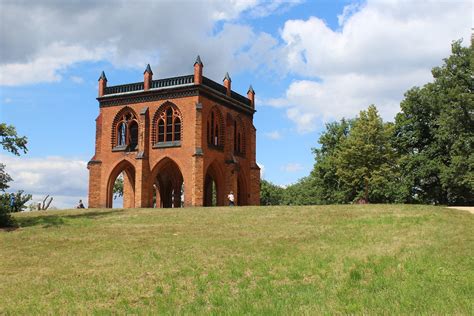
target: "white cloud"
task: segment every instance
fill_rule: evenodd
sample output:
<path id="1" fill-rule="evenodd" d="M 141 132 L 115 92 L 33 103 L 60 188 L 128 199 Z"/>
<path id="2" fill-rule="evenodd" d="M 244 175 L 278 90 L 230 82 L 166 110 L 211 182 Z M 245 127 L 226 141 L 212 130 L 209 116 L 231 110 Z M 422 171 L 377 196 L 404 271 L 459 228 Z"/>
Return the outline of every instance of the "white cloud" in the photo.
<path id="1" fill-rule="evenodd" d="M 248 26 L 239 24 L 239 16 L 257 11 L 260 17 L 298 3 L 298 1 L 287 2 L 279 0 L 274 2 L 259 0 L 208 0 L 206 1 L 107 1 L 103 2 L 97 1 L 82 3 L 78 1 L 0 2 L 0 85 L 20 85 L 41 82 L 54 82 L 62 79 L 61 74 L 68 67 L 76 63 L 86 61 L 108 61 L 119 67 L 145 67 L 146 63 L 150 63 L 156 76 L 167 76 L 190 72 L 195 56 L 200 53 L 205 65 L 205 72 L 207 76 L 220 79 L 226 71 L 232 72 L 257 67 L 262 59 L 262 54 L 272 53 L 272 46 L 278 43 L 266 33 L 256 33 Z M 267 56 L 262 60 L 268 60 L 271 64 L 271 58 Z"/>
<path id="2" fill-rule="evenodd" d="M 11 192 L 21 190 L 33 195 L 33 202 L 42 201 L 47 194 L 53 197 L 52 206 L 59 208 L 73 208 L 77 203 L 79 199 L 87 202 L 88 176 L 87 163 L 81 160 L 58 157 L 32 158 L 11 156 L 7 155 L 0 155 L 0 159 L 6 166 L 6 171 L 14 180 L 9 183 L 10 187 L 7 191 Z"/>
<path id="3" fill-rule="evenodd" d="M 276 131 L 273 131 L 265 133 L 265 136 L 270 139 L 275 140 L 281 139 L 282 136 L 281 135 L 279 131 L 275 130 Z"/>
<path id="4" fill-rule="evenodd" d="M 264 104 L 287 108 L 287 116 L 297 124 L 298 131 L 302 132 L 314 130 L 317 119 L 327 120 L 353 116 L 370 104 L 375 103 L 385 119 L 392 119 L 406 90 L 415 85 L 422 85 L 431 79 L 430 71 L 433 66 L 441 64 L 443 58 L 449 56 L 451 41 L 461 38 L 468 42 L 470 35 L 471 20 L 470 13 L 472 4 L 468 1 L 445 2 L 441 1 L 369 1 L 363 6 L 348 5 L 339 17 L 341 29 L 335 31 L 329 28 L 322 19 L 312 17 L 307 20 L 291 20 L 286 22 L 281 32 L 281 36 L 285 44 L 287 72 L 311 79 L 294 80 L 287 90 L 284 97 L 268 100 Z"/>
<path id="5" fill-rule="evenodd" d="M 282 166 L 281 165 L 281 170 L 285 172 L 292 173 L 300 171 L 304 169 L 302 165 L 298 163 L 288 163 Z"/>
<path id="6" fill-rule="evenodd" d="M 97 61 L 107 54 L 106 50 L 102 49 L 90 50 L 77 45 L 69 46 L 63 43 L 56 42 L 41 50 L 31 61 L 24 63 L 12 63 L 0 65 L 0 85 L 9 86 L 28 84 L 39 82 L 56 82 L 62 79 L 60 72 L 73 63 L 81 61 Z"/>

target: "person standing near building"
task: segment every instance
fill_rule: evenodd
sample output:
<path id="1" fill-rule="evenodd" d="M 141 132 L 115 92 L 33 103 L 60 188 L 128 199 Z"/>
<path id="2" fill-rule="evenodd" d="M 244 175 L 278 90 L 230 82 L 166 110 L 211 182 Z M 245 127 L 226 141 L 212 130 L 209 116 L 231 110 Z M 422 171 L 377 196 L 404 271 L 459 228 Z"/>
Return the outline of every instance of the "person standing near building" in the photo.
<path id="1" fill-rule="evenodd" d="M 227 197 L 229 201 L 229 206 L 234 206 L 235 204 L 234 202 L 235 198 L 233 192 L 234 191 L 230 191 L 230 192 Z"/>

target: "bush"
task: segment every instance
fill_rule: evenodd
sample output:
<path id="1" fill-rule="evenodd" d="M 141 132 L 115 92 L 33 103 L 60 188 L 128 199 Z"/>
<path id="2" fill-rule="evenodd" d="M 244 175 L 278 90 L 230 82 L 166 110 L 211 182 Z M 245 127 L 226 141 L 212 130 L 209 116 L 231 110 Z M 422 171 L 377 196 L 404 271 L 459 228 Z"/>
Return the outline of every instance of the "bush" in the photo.
<path id="1" fill-rule="evenodd" d="M 26 203 L 32 199 L 32 194 L 24 194 L 24 190 L 21 190 L 16 193 L 6 193 L 0 194 L 0 227 L 9 227 L 17 225 L 15 221 L 10 215 L 10 213 L 15 212 L 20 212 L 27 208 Z"/>

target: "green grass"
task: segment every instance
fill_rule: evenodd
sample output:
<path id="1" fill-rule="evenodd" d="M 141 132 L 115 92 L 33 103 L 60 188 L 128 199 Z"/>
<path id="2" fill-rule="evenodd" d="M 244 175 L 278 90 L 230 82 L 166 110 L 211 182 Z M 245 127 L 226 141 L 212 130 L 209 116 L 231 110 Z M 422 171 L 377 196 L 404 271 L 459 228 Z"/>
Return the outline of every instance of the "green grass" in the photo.
<path id="1" fill-rule="evenodd" d="M 38 212 L 15 215 L 22 228 L 9 232 L 0 230 L 0 314 L 156 314 L 325 314 L 330 313 L 387 314 L 474 314 L 474 216 L 466 212 L 428 206 L 388 205 L 353 205 L 346 206 L 209 208 L 60 211 Z"/>

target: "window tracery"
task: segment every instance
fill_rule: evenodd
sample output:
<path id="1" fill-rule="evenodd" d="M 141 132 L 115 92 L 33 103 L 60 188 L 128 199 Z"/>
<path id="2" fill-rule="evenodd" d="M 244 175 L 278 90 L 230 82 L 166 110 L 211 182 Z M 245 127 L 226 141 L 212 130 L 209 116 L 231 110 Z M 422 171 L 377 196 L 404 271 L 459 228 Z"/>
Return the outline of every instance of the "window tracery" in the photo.
<path id="1" fill-rule="evenodd" d="M 180 146 L 182 137 L 182 117 L 180 112 L 176 106 L 170 102 L 167 102 L 160 107 L 155 114 L 153 122 L 152 142 L 154 147 L 165 147 Z"/>
<path id="2" fill-rule="evenodd" d="M 128 150 L 133 151 L 138 149 L 138 121 L 135 114 L 131 109 L 126 107 L 119 112 L 116 116 L 114 120 L 113 128 L 112 133 L 112 149 L 115 151 L 119 151 Z"/>

